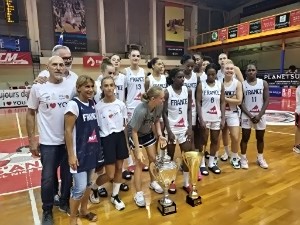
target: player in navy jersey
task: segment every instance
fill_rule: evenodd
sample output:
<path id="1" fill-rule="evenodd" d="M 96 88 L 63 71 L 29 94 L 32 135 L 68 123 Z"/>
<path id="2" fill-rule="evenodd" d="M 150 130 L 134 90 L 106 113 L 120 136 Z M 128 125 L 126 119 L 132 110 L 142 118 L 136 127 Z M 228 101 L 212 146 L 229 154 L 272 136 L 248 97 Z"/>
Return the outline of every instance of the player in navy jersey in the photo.
<path id="1" fill-rule="evenodd" d="M 94 92 L 94 80 L 88 76 L 82 75 L 77 79 L 76 86 L 78 96 L 69 101 L 65 111 L 65 135 L 70 171 L 73 176 L 73 187 L 71 192 L 70 205 L 70 225 L 77 225 L 77 213 L 79 209 L 79 216 L 85 218 L 88 220 L 93 222 L 97 221 L 97 215 L 91 212 L 88 212 L 87 206 L 92 183 L 92 178 L 95 168 L 103 163 L 102 151 L 100 145 L 99 127 L 98 126 L 95 110 L 94 103 L 91 99 L 92 99 Z"/>

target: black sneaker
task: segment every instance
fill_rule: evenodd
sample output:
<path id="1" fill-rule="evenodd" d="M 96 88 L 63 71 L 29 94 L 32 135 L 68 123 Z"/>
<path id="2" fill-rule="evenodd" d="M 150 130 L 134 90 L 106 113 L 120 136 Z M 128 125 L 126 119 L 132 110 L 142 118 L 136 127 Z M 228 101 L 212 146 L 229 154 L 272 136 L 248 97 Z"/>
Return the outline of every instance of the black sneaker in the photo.
<path id="1" fill-rule="evenodd" d="M 60 196 L 59 195 L 55 195 L 54 198 L 54 206 L 59 207 L 60 203 Z"/>
<path id="2" fill-rule="evenodd" d="M 70 215 L 70 208 L 68 204 L 64 204 L 66 205 L 60 205 L 59 207 L 59 211 L 66 213 L 69 217 Z"/>
<path id="3" fill-rule="evenodd" d="M 48 210 L 50 211 L 45 211 L 43 212 L 42 221 L 41 225 L 52 225 L 54 224 L 52 211 Z"/>

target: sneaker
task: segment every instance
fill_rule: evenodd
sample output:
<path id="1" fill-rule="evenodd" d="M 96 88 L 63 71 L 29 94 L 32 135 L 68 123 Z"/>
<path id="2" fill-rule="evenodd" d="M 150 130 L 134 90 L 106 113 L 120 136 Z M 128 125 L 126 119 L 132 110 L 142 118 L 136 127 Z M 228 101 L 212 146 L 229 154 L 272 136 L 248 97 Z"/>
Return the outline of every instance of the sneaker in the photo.
<path id="1" fill-rule="evenodd" d="M 102 188 L 98 188 L 98 197 L 107 197 L 108 195 L 107 191 L 103 186 Z"/>
<path id="2" fill-rule="evenodd" d="M 69 217 L 70 215 L 70 208 L 68 204 L 64 204 L 66 205 L 60 205 L 59 207 L 59 211 L 60 211 L 67 214 Z"/>
<path id="3" fill-rule="evenodd" d="M 94 204 L 99 204 L 100 203 L 100 199 L 98 194 L 98 190 L 96 189 L 97 190 L 91 189 L 92 191 L 89 197 L 90 202 Z"/>
<path id="4" fill-rule="evenodd" d="M 54 198 L 54 206 L 59 207 L 60 203 L 60 196 L 59 195 L 55 195 Z"/>
<path id="5" fill-rule="evenodd" d="M 152 181 L 149 186 L 149 188 L 153 190 L 157 193 L 160 194 L 164 192 L 160 185 L 159 185 L 157 181 Z"/>
<path id="6" fill-rule="evenodd" d="M 219 158 L 223 161 L 227 161 L 229 157 L 226 152 Z"/>
<path id="7" fill-rule="evenodd" d="M 169 186 L 168 193 L 171 194 L 175 194 L 176 192 L 176 186 L 174 180 Z"/>
<path id="8" fill-rule="evenodd" d="M 134 174 L 135 169 L 135 165 L 130 165 L 132 166 L 128 166 L 127 170 L 132 174 Z"/>
<path id="9" fill-rule="evenodd" d="M 293 147 L 293 151 L 298 154 L 300 154 L 300 145 L 295 146 Z"/>
<path id="10" fill-rule="evenodd" d="M 231 158 L 230 161 L 231 166 L 232 165 L 234 169 L 240 169 L 241 167 L 240 163 L 238 159 L 239 158 Z"/>
<path id="11" fill-rule="evenodd" d="M 41 225 L 52 225 L 54 224 L 52 211 L 48 210 L 50 211 L 45 211 L 43 212 L 42 221 Z"/>
<path id="12" fill-rule="evenodd" d="M 244 159 L 245 158 L 241 158 L 240 162 L 242 170 L 243 169 L 248 169 L 249 168 L 248 164 L 248 160 L 246 158 Z"/>
<path id="13" fill-rule="evenodd" d="M 137 192 L 134 197 L 134 200 L 137 206 L 140 207 L 144 207 L 146 206 L 145 197 L 144 199 L 144 194 L 141 190 L 140 192 Z"/>
<path id="14" fill-rule="evenodd" d="M 264 169 L 268 169 L 268 165 L 265 160 L 266 159 L 259 159 L 261 160 L 257 159 L 257 163 L 260 167 Z"/>
<path id="15" fill-rule="evenodd" d="M 131 174 L 128 170 L 124 170 L 122 173 L 122 178 L 128 180 L 132 179 L 131 178 Z"/>
<path id="16" fill-rule="evenodd" d="M 114 204 L 116 209 L 120 211 L 124 209 L 125 209 L 125 203 L 124 205 L 123 201 L 121 201 L 118 195 L 114 196 L 111 196 L 111 200 L 112 204 Z"/>

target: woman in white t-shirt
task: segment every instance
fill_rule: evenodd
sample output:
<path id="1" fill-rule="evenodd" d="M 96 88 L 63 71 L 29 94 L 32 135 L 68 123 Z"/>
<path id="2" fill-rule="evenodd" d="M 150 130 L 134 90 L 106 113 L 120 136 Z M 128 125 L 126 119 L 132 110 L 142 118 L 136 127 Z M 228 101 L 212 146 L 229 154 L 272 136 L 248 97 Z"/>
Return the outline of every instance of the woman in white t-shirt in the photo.
<path id="1" fill-rule="evenodd" d="M 92 177 L 95 168 L 103 163 L 103 158 L 98 157 L 102 155 L 101 152 L 99 130 L 95 110 L 94 103 L 91 99 L 94 93 L 94 80 L 86 75 L 82 75 L 77 79 L 76 86 L 78 96 L 68 102 L 65 112 L 65 137 L 68 155 L 68 159 L 70 167 L 70 171 L 73 176 L 73 188 L 71 189 L 70 206 L 70 225 L 77 225 L 77 213 L 80 205 L 79 215 L 93 222 L 97 221 L 97 215 L 88 211 L 87 207 L 90 190 L 92 183 Z"/>
<path id="2" fill-rule="evenodd" d="M 125 204 L 120 200 L 119 195 L 119 191 L 122 181 L 122 172 L 123 160 L 127 158 L 129 150 L 124 131 L 125 127 L 125 122 L 127 118 L 127 112 L 126 108 L 125 103 L 116 98 L 115 94 L 114 94 L 116 86 L 113 78 L 109 76 L 105 76 L 101 81 L 102 96 L 101 100 L 96 104 L 96 113 L 98 122 L 100 129 L 100 136 L 101 138 L 104 156 L 105 169 L 106 173 L 98 177 L 96 181 L 97 184 L 100 185 L 112 180 L 113 182 L 113 191 L 111 197 L 111 201 L 115 206 L 116 210 L 122 210 L 125 208 Z"/>

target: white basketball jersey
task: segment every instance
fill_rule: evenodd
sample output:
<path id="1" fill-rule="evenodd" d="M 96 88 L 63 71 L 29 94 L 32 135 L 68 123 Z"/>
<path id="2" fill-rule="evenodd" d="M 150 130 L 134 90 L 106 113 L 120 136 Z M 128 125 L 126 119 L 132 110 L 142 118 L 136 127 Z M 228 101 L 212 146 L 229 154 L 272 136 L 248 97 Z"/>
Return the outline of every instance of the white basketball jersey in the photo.
<path id="1" fill-rule="evenodd" d="M 224 84 L 225 96 L 225 97 L 229 97 L 229 98 L 235 95 L 236 95 L 237 86 L 239 81 L 236 79 L 234 77 L 230 85 L 229 86 L 225 86 Z M 237 105 L 228 103 L 226 103 L 225 108 L 225 116 L 226 116 L 230 115 L 234 113 L 238 113 L 238 110 Z"/>
<path id="2" fill-rule="evenodd" d="M 126 73 L 126 77 L 127 83 L 126 81 L 127 91 L 127 95 L 126 104 L 128 109 L 134 109 L 141 101 L 142 94 L 145 92 L 144 84 L 145 80 L 144 68 L 139 68 L 139 70 L 137 74 L 134 74 L 130 68 L 128 66 L 126 69 L 125 67 Z"/>
<path id="3" fill-rule="evenodd" d="M 116 97 L 123 102 L 125 101 L 125 96 L 126 80 L 126 76 L 124 74 L 120 73 L 115 77 L 116 93 Z"/>
<path id="4" fill-rule="evenodd" d="M 155 79 L 152 74 L 148 76 L 149 80 L 149 88 L 153 86 L 159 86 L 164 89 L 167 88 L 166 76 L 165 75 L 161 75 L 160 78 L 160 80 Z"/>
<path id="5" fill-rule="evenodd" d="M 203 73 L 199 76 L 200 78 L 201 83 L 202 82 L 206 82 L 207 78 L 207 74 L 205 72 L 201 72 Z"/>
<path id="6" fill-rule="evenodd" d="M 217 75 L 217 80 L 222 83 L 223 83 L 225 75 L 223 74 L 221 70 L 218 70 Z"/>
<path id="7" fill-rule="evenodd" d="M 188 90 L 184 85 L 180 94 L 179 96 L 175 91 L 174 91 L 172 86 L 166 87 L 169 94 L 168 103 L 168 119 L 170 127 L 170 128 L 174 134 L 181 134 L 181 133 L 186 131 L 188 126 Z"/>
<path id="8" fill-rule="evenodd" d="M 243 102 L 247 110 L 253 115 L 258 115 L 263 105 L 263 93 L 264 89 L 263 80 L 258 78 L 257 79 L 256 85 L 252 85 L 248 84 L 247 80 L 243 81 L 243 93 L 244 95 Z M 242 112 L 242 117 L 247 118 L 249 118 L 243 113 Z"/>
<path id="9" fill-rule="evenodd" d="M 216 122 L 221 121 L 220 99 L 221 93 L 221 84 L 219 81 L 215 81 L 215 86 L 211 87 L 205 82 L 202 83 L 202 117 L 205 122 Z"/>
<path id="10" fill-rule="evenodd" d="M 197 77 L 196 73 L 192 72 L 192 74 L 190 78 L 191 79 L 186 79 L 185 77 L 184 82 L 184 84 L 187 88 L 192 90 L 192 125 L 196 125 L 196 105 L 195 98 L 197 83 Z"/>

